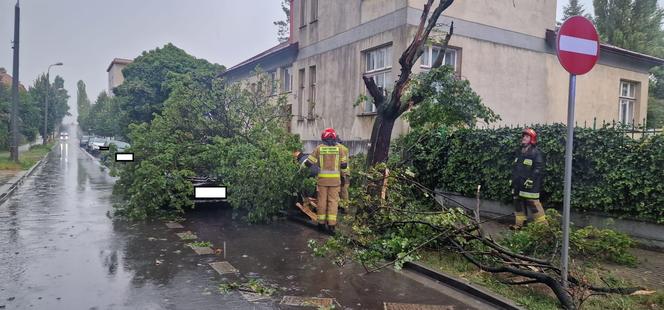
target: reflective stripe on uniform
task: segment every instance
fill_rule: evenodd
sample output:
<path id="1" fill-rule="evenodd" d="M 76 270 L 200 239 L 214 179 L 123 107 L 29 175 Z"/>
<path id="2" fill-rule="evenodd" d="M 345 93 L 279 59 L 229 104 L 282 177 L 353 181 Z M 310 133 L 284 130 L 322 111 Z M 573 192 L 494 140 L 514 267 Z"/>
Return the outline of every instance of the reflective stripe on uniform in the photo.
<path id="1" fill-rule="evenodd" d="M 546 216 L 542 214 L 542 215 L 539 216 L 534 218 L 534 222 L 537 223 L 547 222 L 546 221 Z"/>
<path id="2" fill-rule="evenodd" d="M 524 214 L 526 213 L 521 213 L 517 212 L 516 214 L 515 212 L 515 218 L 518 220 L 524 220 L 524 222 L 527 218 L 528 217 Z"/>
<path id="3" fill-rule="evenodd" d="M 307 159 L 309 161 L 315 164 L 318 163 L 318 159 L 315 159 L 317 158 L 311 155 L 309 155 Z"/>
<path id="4" fill-rule="evenodd" d="M 339 148 L 335 146 L 324 146 L 319 149 L 321 155 L 338 155 L 339 153 Z"/>
<path id="5" fill-rule="evenodd" d="M 327 220 L 334 221 L 338 220 L 337 219 L 337 215 L 327 215 Z"/>
<path id="6" fill-rule="evenodd" d="M 340 178 L 340 173 L 338 172 L 336 173 L 320 173 L 319 172 L 318 177 L 323 178 Z"/>
<path id="7" fill-rule="evenodd" d="M 540 194 L 538 193 L 534 193 L 522 191 L 520 191 L 519 194 L 520 197 L 530 199 L 539 199 Z"/>
<path id="8" fill-rule="evenodd" d="M 524 162 L 523 160 L 524 165 L 531 166 L 532 166 L 533 162 L 531 159 L 524 159 Z"/>
<path id="9" fill-rule="evenodd" d="M 317 215 L 317 220 L 320 221 L 325 221 L 326 219 L 326 215 L 324 214 L 320 214 L 322 215 Z"/>

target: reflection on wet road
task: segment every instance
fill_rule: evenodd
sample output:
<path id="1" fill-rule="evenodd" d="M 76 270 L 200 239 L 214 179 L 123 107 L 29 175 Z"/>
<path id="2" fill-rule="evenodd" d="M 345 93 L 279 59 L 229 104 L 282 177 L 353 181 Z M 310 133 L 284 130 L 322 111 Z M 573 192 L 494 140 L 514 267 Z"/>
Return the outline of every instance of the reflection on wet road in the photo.
<path id="1" fill-rule="evenodd" d="M 224 279 L 207 264 L 221 259 L 220 255 L 197 255 L 174 234 L 180 230 L 168 229 L 163 222 L 127 222 L 109 217 L 113 202 L 111 195 L 114 180 L 89 155 L 80 149 L 72 133 L 72 139 L 57 144 L 43 164 L 24 183 L 11 198 L 0 207 L 0 308 L 15 309 L 267 309 L 282 308 L 279 297 L 260 303 L 250 303 L 237 293 L 220 294 L 217 287 Z M 383 309 L 383 302 L 423 303 L 453 306 L 457 309 L 470 308 L 486 307 L 451 289 L 425 281 L 413 275 L 389 271 L 364 276 L 362 267 L 350 265 L 340 269 L 324 259 L 312 257 L 305 244 L 308 239 L 322 238 L 313 231 L 292 223 L 285 222 L 267 226 L 249 226 L 231 220 L 227 210 L 214 206 L 195 211 L 183 224 L 186 230 L 196 231 L 200 240 L 210 241 L 216 246 L 226 243 L 226 259 L 245 276 L 261 278 L 280 287 L 279 295 L 334 297 L 346 309 Z"/>

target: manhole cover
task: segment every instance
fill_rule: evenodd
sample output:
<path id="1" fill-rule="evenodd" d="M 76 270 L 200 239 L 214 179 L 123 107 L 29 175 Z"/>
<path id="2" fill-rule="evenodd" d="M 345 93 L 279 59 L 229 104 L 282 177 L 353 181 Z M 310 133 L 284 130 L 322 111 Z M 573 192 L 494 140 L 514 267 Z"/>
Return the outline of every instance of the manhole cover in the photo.
<path id="1" fill-rule="evenodd" d="M 292 306 L 301 306 L 322 307 L 331 307 L 334 303 L 334 299 L 332 298 L 305 297 L 294 296 L 284 296 L 280 304 Z"/>
<path id="2" fill-rule="evenodd" d="M 232 274 L 240 272 L 228 262 L 227 261 L 223 261 L 221 262 L 217 262 L 209 263 L 210 266 L 216 271 L 220 274 Z"/>
<path id="3" fill-rule="evenodd" d="M 166 225 L 168 228 L 173 229 L 180 229 L 184 228 L 184 226 L 176 222 L 167 222 Z"/>
<path id="4" fill-rule="evenodd" d="M 183 240 L 193 240 L 197 239 L 197 236 L 193 233 L 190 231 L 185 231 L 187 232 L 176 233 L 177 236 Z"/>
<path id="5" fill-rule="evenodd" d="M 387 301 L 384 305 L 384 310 L 453 310 L 456 308 L 453 306 L 435 305 L 415 304 L 393 303 L 387 303 Z"/>
<path id="6" fill-rule="evenodd" d="M 199 247 L 189 246 L 199 255 L 205 255 L 214 254 L 214 250 L 212 248 L 208 247 Z"/>

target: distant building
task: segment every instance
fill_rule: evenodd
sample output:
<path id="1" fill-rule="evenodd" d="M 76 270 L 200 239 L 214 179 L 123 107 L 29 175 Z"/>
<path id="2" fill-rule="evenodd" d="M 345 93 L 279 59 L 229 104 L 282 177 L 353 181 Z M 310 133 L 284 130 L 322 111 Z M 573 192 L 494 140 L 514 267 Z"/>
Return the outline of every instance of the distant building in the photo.
<path id="1" fill-rule="evenodd" d="M 110 64 L 107 69 L 108 75 L 108 92 L 109 96 L 113 96 L 113 89 L 120 85 L 124 82 L 124 77 L 122 71 L 126 66 L 132 62 L 132 60 L 119 58 L 115 58 Z"/>
<path id="2" fill-rule="evenodd" d="M 389 91 L 400 73 L 398 59 L 411 41 L 420 21 L 424 0 L 353 0 L 339 1 L 291 0 L 291 34 L 289 40 L 227 70 L 221 76 L 230 81 L 251 81 L 250 73 L 257 65 L 272 79 L 280 80 L 276 92 L 287 95 L 292 111 L 291 130 L 300 135 L 308 150 L 315 145 L 324 127 L 334 127 L 351 146 L 351 151 L 364 149 L 370 138 L 376 111 L 371 101 L 354 107 L 359 96 L 367 93 L 361 76 L 373 77 L 379 87 Z M 421 58 L 413 69 L 414 73 L 429 70 L 438 53 L 444 53 L 444 64 L 451 66 L 459 78 L 468 80 L 486 105 L 502 116 L 501 125 L 562 122 L 566 120 L 568 88 L 568 75 L 559 63 L 555 52 L 556 0 L 532 1 L 519 1 L 517 6 L 508 1 L 456 1 L 438 21 L 446 26 L 454 22 L 454 34 L 447 49 L 443 51 L 437 46 L 427 46 Z M 600 50 L 600 59 L 593 71 L 578 78 L 576 113 L 578 124 L 599 122 L 641 123 L 646 116 L 650 68 L 664 64 L 664 60 L 602 43 Z M 401 117 L 394 126 L 393 138 L 409 131 L 408 123 Z"/>
<path id="3" fill-rule="evenodd" d="M 12 85 L 13 80 L 12 76 L 8 74 L 5 68 L 1 67 L 0 68 L 0 85 L 6 85 L 9 89 Z M 19 89 L 22 91 L 26 91 L 26 88 L 21 84 L 19 84 Z"/>

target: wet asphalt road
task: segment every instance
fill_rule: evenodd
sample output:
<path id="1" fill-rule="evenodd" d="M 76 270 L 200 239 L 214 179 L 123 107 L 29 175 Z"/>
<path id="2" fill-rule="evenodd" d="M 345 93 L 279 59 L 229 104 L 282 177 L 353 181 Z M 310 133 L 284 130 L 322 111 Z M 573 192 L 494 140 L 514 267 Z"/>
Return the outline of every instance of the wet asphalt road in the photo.
<path id="1" fill-rule="evenodd" d="M 312 257 L 306 244 L 308 240 L 325 238 L 311 229 L 289 222 L 281 222 L 271 225 L 250 226 L 233 219 L 225 207 L 217 205 L 203 206 L 189 215 L 183 223 L 186 229 L 168 229 L 163 222 L 128 222 L 110 217 L 113 203 L 111 193 L 115 179 L 102 170 L 98 162 L 80 149 L 72 132 L 72 139 L 56 145 L 43 164 L 26 180 L 9 200 L 0 206 L 0 309 L 297 309 L 278 304 L 284 295 L 308 297 L 331 297 L 337 300 L 337 309 L 383 309 L 383 302 L 415 303 L 451 306 L 455 309 L 485 309 L 489 307 L 453 289 L 430 281 L 410 272 L 396 272 L 392 270 L 366 275 L 362 267 L 352 264 L 339 268 L 326 259 Z M 220 276 L 207 263 L 226 260 L 240 271 L 242 278 L 259 278 L 280 288 L 276 297 L 258 302 L 249 302 L 237 292 L 222 294 L 217 289 L 220 282 L 237 280 L 236 276 Z M 197 255 L 174 234 L 186 230 L 196 233 L 200 240 L 213 242 L 215 248 L 227 247 L 222 255 Z"/>

